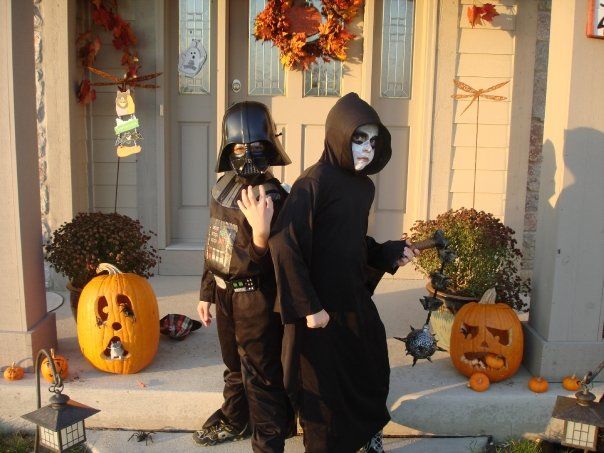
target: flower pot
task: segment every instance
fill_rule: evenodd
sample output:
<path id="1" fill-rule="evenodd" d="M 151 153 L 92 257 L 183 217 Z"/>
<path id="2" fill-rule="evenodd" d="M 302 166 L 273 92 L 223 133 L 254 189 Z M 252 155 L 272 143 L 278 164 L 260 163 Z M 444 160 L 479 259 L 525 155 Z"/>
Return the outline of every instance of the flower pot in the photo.
<path id="1" fill-rule="evenodd" d="M 66 286 L 70 293 L 70 304 L 73 317 L 77 322 L 77 309 L 80 295 L 83 289 L 73 286 L 71 282 L 68 282 Z"/>
<path id="2" fill-rule="evenodd" d="M 455 315 L 460 308 L 467 303 L 478 301 L 473 297 L 458 296 L 450 293 L 442 292 L 438 292 L 436 297 L 444 302 L 442 306 L 436 311 L 432 312 L 430 323 L 439 345 L 448 351 L 450 347 L 450 341 L 452 326 Z M 425 286 L 431 296 L 434 294 L 434 289 L 429 281 Z"/>

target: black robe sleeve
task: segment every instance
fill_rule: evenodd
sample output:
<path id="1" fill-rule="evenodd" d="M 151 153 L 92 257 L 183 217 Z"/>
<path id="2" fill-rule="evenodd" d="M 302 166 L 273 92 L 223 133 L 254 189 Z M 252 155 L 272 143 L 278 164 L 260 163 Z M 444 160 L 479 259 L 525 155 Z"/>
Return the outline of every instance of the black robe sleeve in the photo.
<path id="1" fill-rule="evenodd" d="M 199 300 L 209 302 L 214 303 L 215 280 L 211 272 L 205 268 L 203 274 L 202 273 L 200 292 Z"/>
<path id="2" fill-rule="evenodd" d="M 308 315 L 317 313 L 323 309 L 322 305 L 312 283 L 309 271 L 311 264 L 313 240 L 313 220 L 316 213 L 318 201 L 318 185 L 316 180 L 307 177 L 300 179 L 294 184 L 288 197 L 274 226 L 269 243 L 270 250 L 274 266 L 278 289 L 276 303 L 276 310 L 280 312 L 283 324 L 294 323 Z"/>
<path id="3" fill-rule="evenodd" d="M 403 257 L 403 252 L 407 242 L 403 240 L 393 241 L 387 241 L 381 244 L 376 242 L 372 237 L 368 236 L 366 237 L 368 264 L 369 266 L 380 271 L 387 272 L 394 275 L 398 268 L 397 260 Z"/>

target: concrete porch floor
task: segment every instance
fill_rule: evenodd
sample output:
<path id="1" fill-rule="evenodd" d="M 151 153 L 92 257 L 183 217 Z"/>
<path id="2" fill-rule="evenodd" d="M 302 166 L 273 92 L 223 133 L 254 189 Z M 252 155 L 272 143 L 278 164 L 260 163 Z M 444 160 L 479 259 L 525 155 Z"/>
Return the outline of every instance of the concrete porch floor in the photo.
<path id="1" fill-rule="evenodd" d="M 527 389 L 528 373 L 523 367 L 512 379 L 492 385 L 488 392 L 478 393 L 466 388 L 466 378 L 458 373 L 451 364 L 447 353 L 436 353 L 432 363 L 421 361 L 414 367 L 404 353 L 404 344 L 390 337 L 407 335 L 410 324 L 418 328 L 427 316 L 417 300 L 425 293 L 423 280 L 386 279 L 379 285 L 375 300 L 387 330 L 391 368 L 391 388 L 388 404 L 393 418 L 385 430 L 386 435 L 406 436 L 415 435 L 462 436 L 490 435 L 499 440 L 557 429 L 556 423 L 548 428 L 551 412 L 557 395 L 571 395 L 556 383 L 551 383 L 549 392 L 536 395 Z M 181 431 L 198 429 L 204 421 L 222 403 L 222 364 L 215 325 L 198 330 L 179 343 L 161 335 L 159 350 L 153 364 L 136 375 L 114 375 L 97 371 L 81 356 L 76 335 L 76 327 L 69 308 L 68 297 L 64 292 L 65 303 L 57 312 L 57 327 L 59 338 L 59 352 L 69 359 L 70 378 L 66 381 L 64 392 L 75 400 L 102 410 L 86 422 L 89 427 L 107 428 Z M 161 317 L 169 313 L 180 313 L 196 318 L 199 277 L 158 277 L 150 279 L 158 298 Z M 0 382 L 0 424 L 31 428 L 19 415 L 35 409 L 35 384 L 33 374 L 28 374 L 19 382 Z M 604 384 L 598 383 L 593 390 L 599 398 L 604 390 Z M 43 389 L 43 405 L 50 395 Z"/>

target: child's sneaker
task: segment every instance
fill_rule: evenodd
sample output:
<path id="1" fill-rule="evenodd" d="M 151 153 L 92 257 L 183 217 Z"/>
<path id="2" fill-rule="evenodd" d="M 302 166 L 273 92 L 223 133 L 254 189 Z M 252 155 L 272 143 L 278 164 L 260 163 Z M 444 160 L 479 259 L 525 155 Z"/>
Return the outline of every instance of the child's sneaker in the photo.
<path id="1" fill-rule="evenodd" d="M 247 424 L 240 430 L 236 428 L 232 425 L 222 420 L 215 425 L 195 432 L 193 435 L 195 442 L 203 446 L 212 446 L 223 443 L 241 440 L 246 438 L 251 435 Z"/>
<path id="2" fill-rule="evenodd" d="M 374 435 L 370 441 L 357 451 L 357 453 L 384 453 L 383 442 L 383 435 L 382 431 L 380 431 Z"/>

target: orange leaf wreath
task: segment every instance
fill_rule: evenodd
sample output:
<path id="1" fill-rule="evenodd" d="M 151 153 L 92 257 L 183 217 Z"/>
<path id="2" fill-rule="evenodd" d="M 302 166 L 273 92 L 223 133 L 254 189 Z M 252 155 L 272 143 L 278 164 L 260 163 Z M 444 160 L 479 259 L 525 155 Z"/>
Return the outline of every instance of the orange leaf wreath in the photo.
<path id="1" fill-rule="evenodd" d="M 129 22 L 119 17 L 117 0 L 90 0 L 92 7 L 91 20 L 98 26 L 112 34 L 112 43 L 115 49 L 122 52 L 120 64 L 125 67 L 127 77 L 132 77 L 136 75 L 141 66 L 135 49 L 137 38 Z M 91 35 L 93 31 L 89 30 L 79 35 L 76 41 L 78 48 L 78 56 L 84 69 L 92 66 L 101 47 L 100 37 Z M 79 87 L 77 96 L 80 104 L 88 104 L 96 99 L 96 93 L 89 79 L 84 75 Z"/>
<path id="2" fill-rule="evenodd" d="M 318 14 L 313 14 L 314 7 L 307 7 L 293 6 L 291 1 L 285 0 L 269 0 L 264 8 L 255 19 L 254 36 L 259 40 L 270 41 L 279 48 L 281 55 L 281 61 L 287 69 L 307 69 L 317 58 L 345 60 L 347 56 L 348 43 L 356 36 L 348 32 L 345 27 L 357 14 L 364 2 L 363 0 L 334 0 L 322 1 L 322 9 L 320 13 L 324 20 L 321 24 L 317 19 Z M 292 23 L 292 20 L 304 21 L 304 24 Z M 319 35 L 315 39 L 309 40 L 309 36 Z"/>

